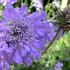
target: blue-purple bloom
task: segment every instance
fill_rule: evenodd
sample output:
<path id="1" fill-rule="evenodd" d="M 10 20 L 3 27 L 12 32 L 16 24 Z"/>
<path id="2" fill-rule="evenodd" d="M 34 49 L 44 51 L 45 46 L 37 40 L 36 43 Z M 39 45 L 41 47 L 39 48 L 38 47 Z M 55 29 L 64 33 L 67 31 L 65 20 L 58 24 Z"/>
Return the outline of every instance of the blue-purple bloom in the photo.
<path id="1" fill-rule="evenodd" d="M 18 1 L 16 0 L 0 0 L 0 3 L 4 3 L 7 4 L 9 2 L 12 4 Z"/>
<path id="2" fill-rule="evenodd" d="M 0 32 L 0 41 L 3 37 L 3 42 L 5 42 L 1 45 L 0 45 L 2 49 L 3 50 L 7 53 L 9 54 L 6 54 L 10 57 L 8 59 L 11 61 L 9 62 L 10 64 L 13 63 L 13 64 L 16 63 L 20 64 L 24 63 L 29 66 L 30 65 L 31 65 L 33 61 L 39 60 L 42 54 L 45 49 L 45 45 L 50 41 L 52 40 L 55 32 L 54 33 L 54 29 L 53 24 L 46 21 L 46 12 L 42 11 L 43 12 L 35 12 L 31 14 L 28 13 L 28 11 L 27 7 L 23 4 L 22 3 L 21 8 L 15 8 L 9 3 L 8 3 L 5 8 L 3 12 L 3 16 L 4 20 L 3 20 Z"/>
<path id="3" fill-rule="evenodd" d="M 55 65 L 54 70 L 62 70 L 63 65 L 64 64 L 59 61 L 57 61 Z"/>

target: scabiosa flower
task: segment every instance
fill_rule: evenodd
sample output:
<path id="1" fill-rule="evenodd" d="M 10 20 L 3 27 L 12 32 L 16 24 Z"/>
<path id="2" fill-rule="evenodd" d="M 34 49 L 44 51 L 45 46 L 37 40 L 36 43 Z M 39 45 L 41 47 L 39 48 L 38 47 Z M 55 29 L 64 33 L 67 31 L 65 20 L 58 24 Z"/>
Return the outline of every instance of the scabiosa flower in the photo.
<path id="1" fill-rule="evenodd" d="M 63 65 L 64 64 L 59 61 L 57 61 L 55 65 L 54 70 L 62 70 Z"/>
<path id="2" fill-rule="evenodd" d="M 12 4 L 18 1 L 16 0 L 0 0 L 0 3 L 2 3 L 6 4 L 8 2 L 12 3 Z"/>
<path id="3" fill-rule="evenodd" d="M 8 3 L 5 8 L 3 12 L 4 21 L 3 21 L 4 23 L 2 27 L 1 27 L 2 29 L 5 28 L 4 31 L 2 31 L 4 35 L 3 38 L 4 36 L 4 40 L 7 45 L 6 52 L 10 54 L 10 57 L 12 57 L 12 62 L 13 60 L 15 64 L 16 63 L 20 64 L 25 63 L 27 65 L 31 65 L 34 60 L 37 61 L 35 60 L 39 60 L 42 54 L 42 53 L 45 49 L 45 47 L 46 43 L 47 43 L 52 40 L 55 32 L 54 33 L 54 28 L 52 24 L 46 21 L 46 12 L 42 11 L 43 12 L 35 12 L 31 14 L 28 14 L 28 12 L 27 7 L 23 4 L 22 3 L 21 8 L 16 8 L 14 9 L 12 5 L 9 3 Z"/>

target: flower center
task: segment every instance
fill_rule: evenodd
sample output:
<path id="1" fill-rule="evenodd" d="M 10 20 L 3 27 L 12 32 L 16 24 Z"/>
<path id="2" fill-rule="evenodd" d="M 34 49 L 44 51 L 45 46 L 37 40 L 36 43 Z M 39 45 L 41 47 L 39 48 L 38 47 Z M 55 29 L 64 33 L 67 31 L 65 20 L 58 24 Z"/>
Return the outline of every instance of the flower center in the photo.
<path id="1" fill-rule="evenodd" d="M 18 24 L 14 24 L 16 25 L 11 25 L 7 31 L 6 37 L 6 41 L 10 43 L 15 44 L 22 41 L 25 42 L 27 38 L 28 34 L 27 35 L 28 31 L 27 33 L 28 29 L 28 26 L 23 24 L 24 25 Z"/>

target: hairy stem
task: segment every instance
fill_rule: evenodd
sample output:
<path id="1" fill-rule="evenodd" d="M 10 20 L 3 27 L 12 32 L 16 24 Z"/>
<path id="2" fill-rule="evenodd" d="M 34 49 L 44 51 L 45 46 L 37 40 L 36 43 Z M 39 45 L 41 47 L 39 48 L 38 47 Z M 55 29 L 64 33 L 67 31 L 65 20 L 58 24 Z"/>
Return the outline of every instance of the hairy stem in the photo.
<path id="1" fill-rule="evenodd" d="M 61 30 L 61 28 L 59 28 L 58 27 L 57 32 L 53 39 L 47 47 L 43 53 L 46 53 L 47 51 L 53 43 L 57 37 L 59 33 Z"/>

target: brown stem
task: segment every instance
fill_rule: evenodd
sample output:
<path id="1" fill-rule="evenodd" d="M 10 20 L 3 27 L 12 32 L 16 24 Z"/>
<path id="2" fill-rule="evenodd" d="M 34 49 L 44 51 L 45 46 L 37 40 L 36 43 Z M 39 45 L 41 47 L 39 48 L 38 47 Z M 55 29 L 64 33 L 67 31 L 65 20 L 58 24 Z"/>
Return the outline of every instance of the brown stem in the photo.
<path id="1" fill-rule="evenodd" d="M 58 28 L 57 31 L 57 32 L 53 39 L 47 47 L 43 53 L 46 53 L 47 51 L 53 43 L 57 37 L 61 29 L 62 28 Z"/>

